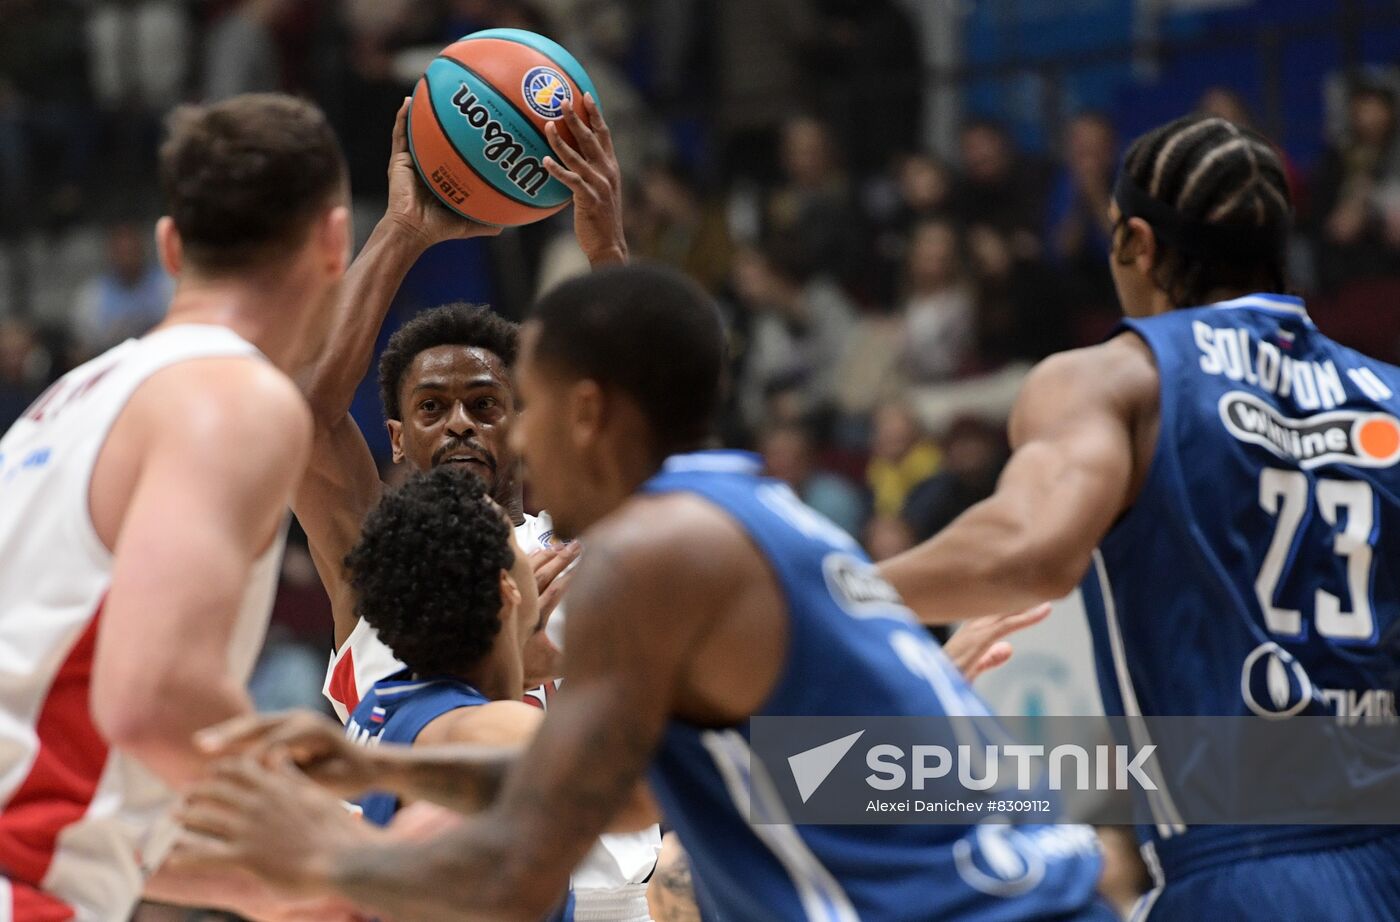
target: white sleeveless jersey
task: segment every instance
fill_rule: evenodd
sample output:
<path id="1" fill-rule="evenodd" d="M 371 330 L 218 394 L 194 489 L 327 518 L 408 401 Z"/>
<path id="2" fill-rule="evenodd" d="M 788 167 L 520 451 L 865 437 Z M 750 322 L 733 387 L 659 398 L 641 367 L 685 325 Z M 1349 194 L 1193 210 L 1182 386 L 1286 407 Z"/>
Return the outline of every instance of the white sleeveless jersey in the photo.
<path id="1" fill-rule="evenodd" d="M 646 922 L 650 917 L 644 893 L 660 850 L 660 830 L 654 826 L 635 833 L 603 835 L 570 878 L 574 899 L 573 922 Z M 364 694 L 374 683 L 405 668 L 368 623 L 360 619 L 343 645 L 332 655 L 323 691 L 343 723 Z M 525 515 L 523 523 L 515 528 L 516 543 L 528 554 L 537 548 L 550 548 L 553 535 L 552 522 L 546 512 L 536 516 Z M 562 604 L 552 613 L 547 631 L 562 650 L 562 634 L 557 632 L 565 617 Z M 544 708 L 554 688 L 541 687 L 527 694 L 526 701 Z"/>
<path id="2" fill-rule="evenodd" d="M 89 486 L 95 463 L 109 431 L 134 392 L 155 372 L 180 362 L 207 357 L 242 356 L 263 359 L 257 349 L 223 326 L 179 325 L 122 344 L 71 372 L 51 387 L 0 440 L 0 875 L 0 920 L 126 920 L 148 874 L 162 860 L 174 830 L 167 816 L 175 795 L 162 781 L 130 757 L 110 750 L 95 725 L 89 706 L 90 680 L 102 607 L 114 561 L 95 531 L 89 515 Z M 282 534 L 253 570 L 230 644 L 229 669 L 234 679 L 246 680 L 261 645 L 275 590 L 283 539 Z"/>

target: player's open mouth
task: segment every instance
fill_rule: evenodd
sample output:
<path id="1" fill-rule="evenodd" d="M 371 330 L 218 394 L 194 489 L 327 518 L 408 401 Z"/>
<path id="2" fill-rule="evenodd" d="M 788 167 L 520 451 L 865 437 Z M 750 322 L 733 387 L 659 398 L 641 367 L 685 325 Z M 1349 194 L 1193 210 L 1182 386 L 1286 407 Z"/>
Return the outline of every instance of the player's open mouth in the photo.
<path id="1" fill-rule="evenodd" d="M 494 469 L 490 463 L 483 458 L 473 455 L 457 455 L 446 458 L 439 462 L 440 466 L 477 466 L 489 471 Z"/>

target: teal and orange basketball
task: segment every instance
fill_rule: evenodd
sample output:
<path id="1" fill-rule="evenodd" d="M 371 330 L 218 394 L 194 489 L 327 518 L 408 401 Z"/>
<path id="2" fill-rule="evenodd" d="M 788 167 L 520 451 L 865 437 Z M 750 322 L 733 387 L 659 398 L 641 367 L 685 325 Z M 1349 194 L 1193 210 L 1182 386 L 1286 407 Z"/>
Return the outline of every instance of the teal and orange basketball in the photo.
<path id="1" fill-rule="evenodd" d="M 542 162 L 552 152 L 544 133 L 546 123 L 561 118 L 567 102 L 581 107 L 584 93 L 591 93 L 596 103 L 598 94 L 583 67 L 562 46 L 536 33 L 513 29 L 494 29 L 473 33 L 444 49 L 433 61 L 415 89 L 409 112 L 409 148 L 422 179 L 448 208 L 475 221 L 504 227 L 527 224 L 555 214 L 570 201 L 570 190 L 547 173 Z"/>

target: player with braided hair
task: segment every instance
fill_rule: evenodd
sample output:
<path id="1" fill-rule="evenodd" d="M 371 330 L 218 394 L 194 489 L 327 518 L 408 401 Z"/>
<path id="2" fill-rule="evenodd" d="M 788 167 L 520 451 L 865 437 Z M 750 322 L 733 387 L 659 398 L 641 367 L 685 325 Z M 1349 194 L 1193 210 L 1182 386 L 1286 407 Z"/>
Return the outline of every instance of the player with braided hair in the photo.
<path id="1" fill-rule="evenodd" d="M 1009 430 L 1014 451 L 995 493 L 928 542 L 886 563 L 882 572 L 924 620 L 932 624 L 990 614 L 1081 589 L 1093 634 L 1105 708 L 1146 733 L 1144 717 L 1201 715 L 1276 720 L 1297 715 L 1394 721 L 1395 647 L 1385 639 L 1400 636 L 1400 578 L 1375 562 L 1398 559 L 1400 544 L 1400 370 L 1339 345 L 1318 332 L 1301 299 L 1283 294 L 1291 205 L 1279 156 L 1261 136 L 1221 119 L 1195 116 L 1174 121 L 1140 138 L 1127 153 L 1108 214 L 1114 226 L 1110 268 L 1126 317 L 1117 335 L 1101 345 L 1053 356 L 1032 371 L 1013 411 Z M 1281 811 L 1315 800 L 1327 785 L 1279 769 L 1272 777 L 1245 776 L 1238 746 L 1211 738 L 1157 753 L 1165 784 L 1145 798 L 1152 820 L 1138 831 L 1156 885 L 1134 917 L 1162 920 L 1400 919 L 1400 836 L 1393 827 L 1354 825 L 1191 825 L 1195 805 L 1179 793 L 1189 777 L 1210 777 L 1218 792 L 1273 790 Z M 1355 802 L 1380 803 L 1375 792 L 1400 770 L 1339 749 L 1330 783 Z M 1340 820 L 1334 810 L 1309 816 Z"/>

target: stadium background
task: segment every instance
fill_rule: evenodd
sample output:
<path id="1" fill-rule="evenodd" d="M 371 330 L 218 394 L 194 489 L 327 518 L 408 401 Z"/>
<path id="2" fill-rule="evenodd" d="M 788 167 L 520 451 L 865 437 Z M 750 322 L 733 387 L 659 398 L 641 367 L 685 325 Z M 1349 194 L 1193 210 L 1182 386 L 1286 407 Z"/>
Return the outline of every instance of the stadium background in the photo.
<path id="1" fill-rule="evenodd" d="M 1197 108 L 1259 128 L 1285 152 L 1300 214 L 1290 270 L 1322 330 L 1381 359 L 1400 362 L 1400 142 L 1396 129 L 1400 4 L 1372 0 L 290 0 L 0 0 L 0 431 L 60 373 L 160 318 L 172 284 L 152 262 L 151 227 L 160 210 L 153 165 L 163 112 L 178 103 L 275 88 L 306 94 L 328 111 L 348 151 L 360 239 L 382 211 L 389 132 L 396 107 L 434 52 L 463 33 L 494 26 L 529 28 L 559 40 L 582 60 L 597 84 L 626 176 L 626 226 L 632 253 L 688 270 L 721 300 L 732 330 L 735 384 L 727 418 L 728 441 L 762 450 L 771 470 L 883 558 L 929 536 L 990 490 L 1005 456 L 1004 417 L 1028 364 L 1055 350 L 1101 339 L 1118 312 L 1107 272 L 1104 209 L 1121 149 L 1139 131 Z M 403 285 L 381 340 L 418 309 L 451 300 L 484 301 L 517 318 L 540 289 L 586 268 L 565 214 L 491 240 L 447 242 L 426 254 Z M 285 561 L 272 634 L 254 682 L 260 707 L 318 706 L 331 618 L 308 555 L 295 539 Z M 1032 641 L 998 682 L 1061 689 L 1039 708 L 1078 709 L 1092 690 L 1077 684 L 1089 661 L 1056 631 Z M 380 458 L 388 456 L 376 391 L 367 379 L 354 411 Z"/>

